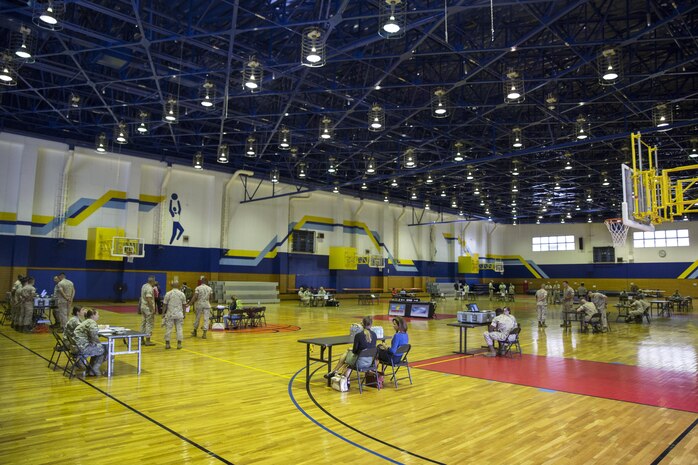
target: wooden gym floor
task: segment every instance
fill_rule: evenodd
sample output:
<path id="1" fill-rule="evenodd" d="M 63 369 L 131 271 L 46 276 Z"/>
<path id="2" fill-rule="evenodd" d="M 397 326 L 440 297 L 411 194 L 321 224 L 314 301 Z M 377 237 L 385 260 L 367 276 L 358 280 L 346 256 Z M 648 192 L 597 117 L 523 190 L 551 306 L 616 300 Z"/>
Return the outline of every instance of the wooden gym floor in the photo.
<path id="1" fill-rule="evenodd" d="M 466 358 L 451 354 L 458 344 L 458 331 L 445 325 L 452 320 L 411 321 L 409 328 L 412 357 L 414 385 L 402 380 L 398 391 L 389 384 L 381 391 L 369 388 L 360 395 L 354 382 L 348 394 L 327 389 L 320 369 L 305 388 L 305 346 L 296 342 L 299 338 L 345 334 L 358 315 L 387 313 L 387 304 L 358 307 L 353 299 L 345 299 L 339 308 L 302 308 L 292 301 L 267 307 L 267 322 L 285 328 L 280 332 L 210 333 L 207 341 L 190 337 L 191 316 L 185 320 L 184 350 L 165 350 L 158 316 L 153 340 L 159 345 L 144 349 L 143 372 L 138 377 L 133 356 L 117 357 L 114 378 L 69 379 L 46 368 L 53 344 L 50 334 L 21 334 L 0 326 L 0 464 L 109 463 L 180 464 L 333 464 L 337 463 L 472 464 L 698 464 L 698 369 L 696 313 L 654 320 L 650 326 L 612 322 L 612 332 L 605 334 L 580 334 L 577 325 L 565 332 L 560 326 L 558 306 L 550 306 L 547 330 L 537 329 L 532 298 L 520 297 L 512 307 L 522 326 L 523 359 L 493 359 L 487 373 L 476 368 L 486 362 L 479 356 Z M 622 375 L 637 366 L 667 381 L 664 397 L 682 396 L 681 409 L 660 407 L 657 391 L 643 390 L 633 402 L 608 398 L 615 389 L 645 383 Z M 535 356 L 542 360 L 576 359 L 590 371 L 577 371 L 569 360 L 545 377 L 523 368 Z M 103 311 L 99 323 L 137 328 L 141 315 Z M 468 332 L 469 349 L 482 345 L 481 328 Z M 460 304 L 450 300 L 439 306 L 438 314 L 455 314 Z M 458 369 L 440 368 L 440 361 L 458 359 Z M 571 392 L 585 386 L 601 396 Z M 391 334 L 390 321 L 377 321 Z M 502 371 L 517 377 L 503 382 Z M 481 308 L 491 308 L 488 301 L 480 299 Z"/>

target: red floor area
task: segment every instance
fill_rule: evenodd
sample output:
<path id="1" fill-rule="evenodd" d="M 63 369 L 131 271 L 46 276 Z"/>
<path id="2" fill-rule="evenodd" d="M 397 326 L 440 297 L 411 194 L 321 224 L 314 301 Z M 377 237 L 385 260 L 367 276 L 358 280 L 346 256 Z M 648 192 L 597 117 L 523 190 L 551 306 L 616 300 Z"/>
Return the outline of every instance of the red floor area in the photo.
<path id="1" fill-rule="evenodd" d="M 657 369 L 563 358 L 525 355 L 520 359 L 517 355 L 512 359 L 499 357 L 491 358 L 480 356 L 446 356 L 413 363 L 413 367 L 427 370 L 566 392 L 687 411 L 698 413 L 698 379 L 694 373 L 684 373 Z"/>

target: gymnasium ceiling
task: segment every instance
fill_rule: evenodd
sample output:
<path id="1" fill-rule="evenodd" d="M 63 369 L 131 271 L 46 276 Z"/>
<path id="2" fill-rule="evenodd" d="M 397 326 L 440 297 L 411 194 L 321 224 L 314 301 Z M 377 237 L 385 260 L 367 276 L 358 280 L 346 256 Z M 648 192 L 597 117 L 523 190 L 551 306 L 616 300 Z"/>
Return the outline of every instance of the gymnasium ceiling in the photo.
<path id="1" fill-rule="evenodd" d="M 35 62 L 11 62 L 17 69 L 16 86 L 0 86 L 0 131 L 43 136 L 94 149 L 98 134 L 105 132 L 110 151 L 189 165 L 198 150 L 204 155 L 204 168 L 230 172 L 246 168 L 258 178 L 247 183 L 252 202 L 262 199 L 254 189 L 277 168 L 282 181 L 298 188 L 275 189 L 275 196 L 308 190 L 339 190 L 344 194 L 413 206 L 419 214 L 429 200 L 431 210 L 502 222 L 547 222 L 599 220 L 620 215 L 620 163 L 630 162 L 629 133 L 641 130 L 645 142 L 658 145 L 661 168 L 693 163 L 688 156 L 698 134 L 698 2 L 655 0 L 547 0 L 408 0 L 403 37 L 387 39 L 378 34 L 380 0 L 233 0 L 68 1 L 58 30 L 46 30 L 33 23 L 33 9 L 47 4 L 0 0 L 0 48 L 11 49 L 22 25 L 35 42 Z M 301 66 L 301 38 L 307 27 L 320 27 L 326 39 L 326 64 L 321 67 Z M 610 85 L 601 85 L 598 60 L 611 47 L 620 61 L 620 77 Z M 254 57 L 264 70 L 260 91 L 253 93 L 243 86 L 241 70 Z M 512 68 L 523 78 L 523 102 L 505 103 L 504 82 Z M 447 92 L 447 118 L 434 118 L 430 101 L 439 87 Z M 368 131 L 368 112 L 375 103 L 386 111 L 383 131 Z M 657 131 L 652 112 L 659 104 L 670 110 L 668 131 Z M 180 112 L 177 124 L 163 123 L 163 105 L 173 97 Z M 214 106 L 208 110 L 199 103 L 203 82 L 215 84 Z M 129 128 L 128 144 L 113 143 L 115 125 L 122 120 Z M 280 128 L 290 129 L 292 150 L 279 150 Z M 320 123 L 327 117 L 334 134 L 330 140 L 319 139 Z M 252 134 L 256 141 L 255 157 L 244 157 L 246 139 Z M 229 164 L 216 163 L 219 145 L 229 146 Z M 521 128 L 523 148 L 512 148 L 512 129 Z M 582 141 L 576 137 L 578 118 L 590 136 Z M 454 144 L 461 141 L 464 161 L 454 161 Z M 416 168 L 403 165 L 405 152 L 416 155 Z M 365 174 L 367 158 L 375 158 L 376 174 Z M 144 136 L 135 130 L 143 120 L 150 127 Z M 337 173 L 327 173 L 330 162 L 337 163 Z M 302 166 L 308 174 L 304 179 L 297 175 Z"/>

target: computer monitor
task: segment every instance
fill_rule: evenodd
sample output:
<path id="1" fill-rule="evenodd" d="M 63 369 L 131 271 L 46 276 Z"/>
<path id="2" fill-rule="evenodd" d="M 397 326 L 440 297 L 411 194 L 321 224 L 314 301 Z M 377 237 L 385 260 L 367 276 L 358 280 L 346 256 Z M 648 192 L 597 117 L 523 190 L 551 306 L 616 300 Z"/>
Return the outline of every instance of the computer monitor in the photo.
<path id="1" fill-rule="evenodd" d="M 468 311 L 473 312 L 480 312 L 480 310 L 477 304 L 475 303 L 470 303 L 466 305 L 468 306 Z"/>
<path id="2" fill-rule="evenodd" d="M 429 318 L 429 303 L 414 303 L 411 305 L 410 316 L 412 317 L 416 317 Z"/>
<path id="3" fill-rule="evenodd" d="M 390 303 L 389 308 L 389 315 L 394 316 L 405 316 L 406 304 L 402 303 Z"/>

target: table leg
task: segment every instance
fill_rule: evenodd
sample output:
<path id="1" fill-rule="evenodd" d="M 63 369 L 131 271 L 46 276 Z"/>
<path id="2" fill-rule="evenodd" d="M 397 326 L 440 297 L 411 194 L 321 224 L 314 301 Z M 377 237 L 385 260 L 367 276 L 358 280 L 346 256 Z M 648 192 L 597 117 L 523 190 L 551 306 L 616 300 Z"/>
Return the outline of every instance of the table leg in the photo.
<path id="1" fill-rule="evenodd" d="M 462 327 L 463 338 L 463 342 L 462 353 L 467 353 L 467 327 Z"/>
<path id="2" fill-rule="evenodd" d="M 332 368 L 331 363 L 332 365 L 332 346 L 329 346 L 328 349 L 327 369 L 327 373 L 329 373 L 330 372 Z M 331 385 L 331 380 L 329 377 L 327 381 L 327 386 L 330 387 Z"/>
<path id="3" fill-rule="evenodd" d="M 137 354 L 138 362 L 138 368 L 137 373 L 140 374 L 141 372 L 141 357 L 142 353 L 141 346 L 141 337 L 137 337 L 138 341 L 138 349 Z M 129 351 L 131 351 L 131 340 L 129 337 Z"/>
<path id="4" fill-rule="evenodd" d="M 306 344 L 306 384 L 308 384 L 310 379 L 310 374 L 309 370 L 310 362 L 310 343 Z"/>
<path id="5" fill-rule="evenodd" d="M 107 353 L 108 363 L 107 376 L 110 377 L 112 376 L 113 364 L 114 341 L 114 339 L 113 338 L 109 338 L 108 341 L 108 347 L 107 345 L 108 355 Z"/>

